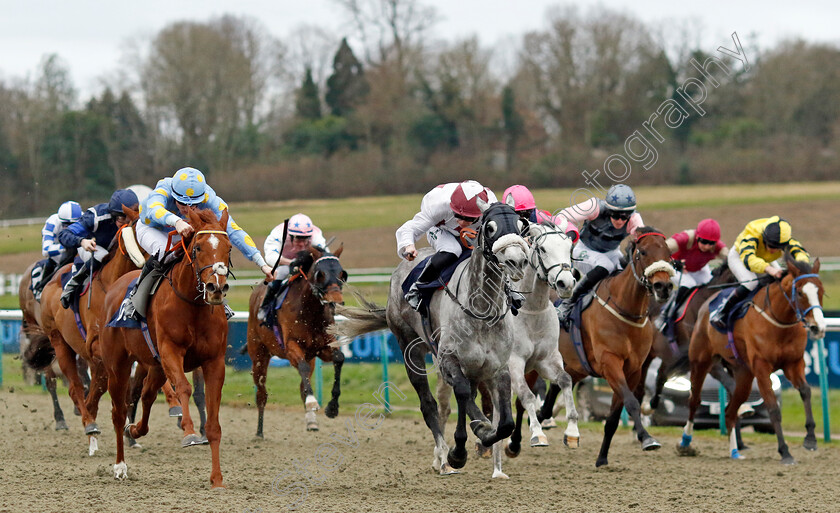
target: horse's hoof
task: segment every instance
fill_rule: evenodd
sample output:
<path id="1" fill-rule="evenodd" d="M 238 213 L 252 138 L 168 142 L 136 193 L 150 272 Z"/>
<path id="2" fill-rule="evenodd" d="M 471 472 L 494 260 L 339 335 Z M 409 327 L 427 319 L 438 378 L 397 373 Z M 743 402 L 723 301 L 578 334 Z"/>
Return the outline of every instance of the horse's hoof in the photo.
<path id="1" fill-rule="evenodd" d="M 89 439 L 89 456 L 93 456 L 98 450 L 98 441 L 96 437 L 94 436 L 90 436 Z"/>
<path id="2" fill-rule="evenodd" d="M 310 422 L 312 423 L 307 423 L 306 428 L 307 431 L 319 431 L 319 427 L 317 423 L 318 422 Z"/>
<path id="3" fill-rule="evenodd" d="M 751 448 L 745 444 L 742 443 L 738 445 L 738 450 L 741 451 L 749 450 Z"/>
<path id="4" fill-rule="evenodd" d="M 193 446 L 198 445 L 202 445 L 202 440 L 200 436 L 196 434 L 192 434 L 185 436 L 182 440 L 182 447 L 184 448 Z"/>
<path id="5" fill-rule="evenodd" d="M 486 421 L 478 420 L 474 420 L 470 422 L 470 427 L 474 434 L 480 439 L 486 438 L 489 433 L 493 430 L 491 422 Z M 482 433 L 485 433 L 485 436 L 482 436 Z"/>
<path id="6" fill-rule="evenodd" d="M 305 402 L 305 409 L 309 411 L 316 411 L 320 409 L 320 406 L 317 400 L 314 396 L 307 396 Z"/>
<path id="7" fill-rule="evenodd" d="M 169 408 L 169 414 L 168 412 L 169 417 L 182 417 L 183 415 L 182 407 L 180 406 L 174 406 Z"/>
<path id="8" fill-rule="evenodd" d="M 447 457 L 447 461 L 450 466 L 457 469 L 463 468 L 465 466 L 467 459 L 467 454 L 466 450 L 460 450 L 464 454 L 459 454 L 458 448 L 453 448 L 448 451 Z"/>
<path id="9" fill-rule="evenodd" d="M 556 420 L 552 417 L 545 419 L 541 422 L 541 427 L 544 429 L 551 429 L 557 427 L 557 425 Z"/>
<path id="10" fill-rule="evenodd" d="M 784 465 L 795 465 L 796 463 L 795 459 L 791 456 L 788 456 L 781 459 L 781 464 Z"/>
<path id="11" fill-rule="evenodd" d="M 492 476 L 493 479 L 499 478 L 504 479 L 509 479 L 509 476 L 500 470 L 496 470 L 494 469 Z"/>
<path id="12" fill-rule="evenodd" d="M 643 401 L 641 405 L 641 413 L 644 415 L 649 415 L 653 414 L 654 410 L 649 401 Z"/>
<path id="13" fill-rule="evenodd" d="M 579 448 L 580 442 L 579 444 L 580 438 L 579 436 L 574 436 L 564 435 L 564 445 L 569 448 L 574 449 Z"/>
<path id="14" fill-rule="evenodd" d="M 642 442 L 641 447 L 643 451 L 651 451 L 659 449 L 662 445 L 652 437 L 648 437 Z"/>
<path id="15" fill-rule="evenodd" d="M 440 469 L 439 474 L 442 476 L 459 474 L 461 472 L 453 468 L 448 464 L 447 463 L 443 463 L 440 467 Z"/>
<path id="16" fill-rule="evenodd" d="M 736 449 L 731 450 L 730 458 L 733 460 L 740 460 L 747 459 Z"/>
<path id="17" fill-rule="evenodd" d="M 544 447 L 549 446 L 548 438 L 544 435 L 538 435 L 531 438 L 530 443 L 530 447 Z"/>
<path id="18" fill-rule="evenodd" d="M 74 406 L 74 415 L 77 416 L 81 416 L 81 413 L 78 407 Z"/>
<path id="19" fill-rule="evenodd" d="M 684 446 L 678 443 L 676 446 L 676 453 L 680 456 L 693 457 L 698 455 L 698 452 L 692 445 Z"/>
<path id="20" fill-rule="evenodd" d="M 809 451 L 816 451 L 817 449 L 817 443 L 816 438 L 812 438 L 806 437 L 803 442 L 803 448 L 804 448 Z"/>
<path id="21" fill-rule="evenodd" d="M 142 445 L 138 443 L 136 439 L 131 438 L 127 437 L 124 437 L 124 443 L 131 449 L 142 449 Z"/>
<path id="22" fill-rule="evenodd" d="M 86 426 L 85 427 L 84 434 L 88 436 L 97 435 L 101 433 L 96 423 L 94 421 Z"/>
<path id="23" fill-rule="evenodd" d="M 744 402 L 738 409 L 737 413 L 739 418 L 745 418 L 753 416 L 755 412 L 754 408 L 750 405 Z"/>
<path id="24" fill-rule="evenodd" d="M 511 442 L 507 443 L 505 446 L 505 452 L 506 456 L 510 458 L 514 458 L 518 457 L 521 451 L 521 446 L 516 446 L 515 450 Z M 479 442 L 477 445 L 481 445 Z"/>
<path id="25" fill-rule="evenodd" d="M 209 445 L 209 441 L 207 437 L 203 435 L 200 438 L 199 444 L 202 445 Z"/>
<path id="26" fill-rule="evenodd" d="M 334 403 L 331 401 L 328 405 L 325 410 L 325 415 L 329 418 L 335 418 L 338 414 L 339 410 L 338 405 Z"/>
<path id="27" fill-rule="evenodd" d="M 492 448 L 485 447 L 481 442 L 476 442 L 475 446 L 476 454 L 479 458 L 488 459 L 492 456 Z"/>
<path id="28" fill-rule="evenodd" d="M 596 468 L 598 468 L 602 466 L 608 465 L 608 461 L 607 458 L 598 458 L 596 461 Z"/>
<path id="29" fill-rule="evenodd" d="M 67 423 L 63 420 L 56 422 L 55 430 L 69 430 Z"/>
<path id="30" fill-rule="evenodd" d="M 119 480 L 123 480 L 127 478 L 127 466 L 125 462 L 120 462 L 122 463 L 115 464 L 113 468 L 114 470 L 114 475 L 115 479 Z"/>

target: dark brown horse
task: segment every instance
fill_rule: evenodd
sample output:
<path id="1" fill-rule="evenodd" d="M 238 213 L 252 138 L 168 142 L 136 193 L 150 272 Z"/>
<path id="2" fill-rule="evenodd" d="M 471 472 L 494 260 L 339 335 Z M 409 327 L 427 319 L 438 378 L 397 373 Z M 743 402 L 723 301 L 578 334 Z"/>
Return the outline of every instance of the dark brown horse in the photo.
<path id="1" fill-rule="evenodd" d="M 740 459 L 734 428 L 739 408 L 748 397 L 755 378 L 777 437 L 778 449 L 783 464 L 795 464 L 784 439 L 781 426 L 781 414 L 770 379 L 770 373 L 780 369 L 799 392 L 805 408 L 807 434 L 802 445 L 808 450 L 816 450 L 815 424 L 811 406 L 811 390 L 805 379 L 804 354 L 809 333 L 815 340 L 823 337 L 826 325 L 821 306 L 824 290 L 818 275 L 820 265 L 818 258 L 812 266 L 795 260 L 786 252 L 787 273 L 783 278 L 760 289 L 751 302 L 745 316 L 734 323 L 732 343 L 708 323 L 710 300 L 703 304 L 699 313 L 699 319 L 693 331 L 689 349 L 692 388 L 689 409 L 689 419 L 677 451 L 684 455 L 695 455 L 690 443 L 693 430 L 693 419 L 701 398 L 700 389 L 710 367 L 716 360 L 722 360 L 733 370 L 736 386 L 724 413 L 729 434 L 731 459 Z"/>
<path id="2" fill-rule="evenodd" d="M 623 406 L 634 422 L 634 428 L 643 450 L 656 450 L 661 446 L 645 429 L 641 422 L 639 386 L 642 380 L 642 367 L 650 351 L 654 328 L 648 317 L 649 298 L 651 294 L 660 303 L 666 301 L 673 286 L 670 280 L 673 270 L 669 251 L 663 234 L 650 227 L 641 227 L 627 247 L 628 263 L 624 270 L 601 281 L 596 287 L 593 303 L 582 315 L 581 333 L 583 350 L 591 370 L 606 379 L 613 391 L 611 411 L 605 424 L 604 437 L 596 465 L 599 467 L 608 463 L 608 452 Z M 575 383 L 590 375 L 586 362 L 582 362 L 568 333 L 560 330 L 559 348 L 568 371 Z M 558 391 L 552 386 L 543 406 L 541 418 L 549 418 Z"/>
<path id="3" fill-rule="evenodd" d="M 219 409 L 225 374 L 224 357 L 227 345 L 227 323 L 223 303 L 227 289 L 231 244 L 225 230 L 229 215 L 224 211 L 221 220 L 216 219 L 212 211 L 189 209 L 188 222 L 197 231 L 183 239 L 184 256 L 166 275 L 149 304 L 147 314 L 149 346 L 140 329 L 104 327 L 101 332 L 101 355 L 108 379 L 108 388 L 112 402 L 112 416 L 117 442 L 117 452 L 114 472 L 116 479 L 125 479 L 128 473 L 124 453 L 123 432 L 135 439 L 148 433 L 150 410 L 159 390 L 168 378 L 173 385 L 183 410 L 181 425 L 185 435 L 181 445 L 186 447 L 202 443 L 201 437 L 196 434 L 188 406 L 192 388 L 184 372 L 202 367 L 206 385 L 207 415 L 206 433 L 211 448 L 212 468 L 210 478 L 212 488 L 224 487 L 220 464 L 221 429 L 219 421 Z M 126 398 L 131 367 L 135 360 L 148 369 L 141 396 L 143 410 L 140 422 L 126 426 L 126 402 L 118 398 Z M 106 295 L 103 319 L 110 319 L 119 309 L 130 283 L 140 273 L 130 273 L 118 280 Z"/>
<path id="4" fill-rule="evenodd" d="M 252 361 L 252 375 L 257 391 L 258 423 L 256 436 L 263 437 L 263 421 L 264 409 L 267 401 L 266 380 L 267 366 L 272 355 L 289 360 L 290 364 L 297 369 L 301 377 L 300 392 L 305 408 L 306 429 L 310 431 L 319 430 L 315 413 L 320 407 L 312 391 L 311 380 L 316 355 L 324 361 L 330 360 L 334 363 L 335 376 L 331 399 L 324 413 L 332 419 L 338 414 L 340 390 L 340 377 L 344 356 L 340 349 L 328 346 L 336 340 L 326 329 L 334 323 L 335 303 L 343 303 L 342 288 L 348 278 L 339 261 L 343 246 L 333 254 L 321 253 L 316 247 L 300 253 L 292 264 L 287 296 L 282 306 L 276 313 L 276 330 L 260 324 L 257 314 L 267 288 L 263 284 L 254 289 L 250 297 L 247 345 L 247 349 Z"/>
<path id="5" fill-rule="evenodd" d="M 96 422 L 100 397 L 106 392 L 107 380 L 98 351 L 98 339 L 101 326 L 100 317 L 106 292 L 119 277 L 138 267 L 120 241 L 124 231 L 114 237 L 109 254 L 103 262 L 102 268 L 93 277 L 87 290 L 83 291 L 79 301 L 79 323 L 86 333 L 83 337 L 73 311 L 62 307 L 58 299 L 62 292 L 60 276 L 69 269 L 69 265 L 58 272 L 44 288 L 41 297 L 40 330 L 49 337 L 61 370 L 69 381 L 69 393 L 81 415 L 86 434 L 89 438 L 89 454 L 93 455 L 98 448 L 96 436 L 100 432 Z M 85 399 L 83 386 L 78 374 L 76 358 L 78 354 L 89 363 L 91 374 L 90 392 Z M 136 220 L 138 212 L 124 208 L 128 220 Z"/>

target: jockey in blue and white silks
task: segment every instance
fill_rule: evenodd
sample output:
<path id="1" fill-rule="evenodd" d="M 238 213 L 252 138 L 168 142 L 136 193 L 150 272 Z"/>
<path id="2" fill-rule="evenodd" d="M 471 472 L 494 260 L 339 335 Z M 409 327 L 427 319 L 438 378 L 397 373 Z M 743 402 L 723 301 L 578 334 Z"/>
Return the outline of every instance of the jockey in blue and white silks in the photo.
<path id="1" fill-rule="evenodd" d="M 136 210 L 138 201 L 135 192 L 125 189 L 115 191 L 109 202 L 96 205 L 87 209 L 80 219 L 59 233 L 59 241 L 68 251 L 77 250 L 84 264 L 93 259 L 90 265 L 74 266 L 72 278 L 65 285 L 61 298 L 62 307 L 68 308 L 73 295 L 91 271 L 100 268 L 103 259 L 108 255 L 108 248 L 113 238 L 121 227 L 127 223 L 126 217 L 122 210 L 123 206 Z"/>
<path id="2" fill-rule="evenodd" d="M 59 242 L 57 237 L 59 233 L 71 224 L 79 220 L 82 214 L 82 209 L 76 201 L 66 201 L 59 207 L 58 211 L 47 219 L 42 229 L 42 254 L 46 259 L 42 269 L 37 274 L 37 284 L 36 280 L 36 270 L 32 274 L 32 289 L 37 299 L 40 295 L 40 292 L 54 272 L 62 263 L 67 261 L 70 252 Z"/>
<path id="3" fill-rule="evenodd" d="M 138 280 L 138 284 L 130 299 L 132 299 L 146 276 L 153 270 L 160 271 L 162 258 L 166 249 L 168 234 L 174 228 L 178 233 L 178 237 L 173 238 L 173 244 L 195 230 L 186 220 L 187 208 L 210 209 L 219 220 L 228 206 L 207 183 L 203 173 L 195 168 L 186 167 L 176 171 L 173 177 L 161 179 L 140 206 L 140 220 L 137 224 L 137 237 L 139 245 L 150 255 Z M 244 256 L 255 263 L 265 275 L 268 282 L 273 279 L 272 270 L 249 235 L 237 225 L 228 211 L 228 220 L 225 230 L 233 246 L 240 250 Z M 134 315 L 134 310 L 129 308 L 128 315 Z"/>

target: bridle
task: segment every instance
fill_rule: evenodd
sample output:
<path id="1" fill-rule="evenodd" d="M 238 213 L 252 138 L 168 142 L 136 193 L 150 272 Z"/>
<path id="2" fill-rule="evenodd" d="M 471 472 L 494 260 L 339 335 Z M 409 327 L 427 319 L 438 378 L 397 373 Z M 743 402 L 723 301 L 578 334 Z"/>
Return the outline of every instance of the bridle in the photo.
<path id="1" fill-rule="evenodd" d="M 560 267 L 560 272 L 567 271 L 572 272 L 572 267 L 570 263 L 562 262 L 547 267 L 543 259 L 542 254 L 537 248 L 543 246 L 543 240 L 550 235 L 558 235 L 565 239 L 571 239 L 566 233 L 558 229 L 550 229 L 543 231 L 538 235 L 532 238 L 532 250 L 529 259 L 529 265 L 537 271 L 539 276 L 540 271 L 544 274 L 545 278 L 539 278 L 549 283 L 550 272 L 555 268 Z M 536 256 L 537 263 L 533 262 Z"/>
<path id="2" fill-rule="evenodd" d="M 307 280 L 314 294 L 323 305 L 334 305 L 334 302 L 325 300 L 324 297 L 327 292 L 326 288 L 321 287 L 312 280 L 307 278 Z M 318 264 L 324 261 L 334 261 L 339 262 L 339 267 L 340 265 L 339 258 L 334 255 L 324 255 L 313 262 L 310 272 L 311 276 L 315 276 Z M 342 280 L 337 278 L 340 290 L 342 287 Z M 301 269 L 299 272 L 306 278 Z M 329 280 L 327 280 L 325 284 L 329 285 Z"/>
<path id="3" fill-rule="evenodd" d="M 808 274 L 802 274 L 794 278 L 793 277 L 791 292 L 790 296 L 787 295 L 781 284 L 781 280 L 777 281 L 779 285 L 780 291 L 795 313 L 798 322 L 800 322 L 807 327 L 807 324 L 805 318 L 812 310 L 819 309 L 822 311 L 822 305 L 811 305 L 803 311 L 800 307 L 796 298 L 797 293 L 796 292 L 797 282 L 803 279 L 814 278 L 819 279 L 819 275 L 814 273 L 810 273 Z"/>
<path id="4" fill-rule="evenodd" d="M 217 230 L 200 230 L 195 232 L 190 243 L 191 251 L 187 252 L 182 239 L 178 242 L 184 250 L 184 254 L 193 270 L 196 281 L 196 289 L 198 293 L 195 298 L 190 299 L 178 292 L 172 280 L 172 270 L 167 274 L 167 279 L 175 295 L 184 301 L 194 304 L 201 305 L 197 300 L 200 297 L 204 296 L 204 304 L 212 306 L 206 299 L 206 285 L 201 279 L 201 273 L 208 269 L 212 269 L 211 277 L 216 275 L 218 283 L 218 276 L 226 278 L 233 274 L 230 270 L 230 249 L 228 253 L 228 265 L 218 262 L 198 268 L 195 263 L 197 250 L 195 246 L 196 238 L 200 235 L 207 234 L 228 236 L 227 231 Z M 173 234 L 178 232 L 170 232 L 167 247 L 168 252 L 170 245 Z"/>
<path id="5" fill-rule="evenodd" d="M 640 275 L 636 268 L 636 263 L 641 261 L 641 255 L 638 246 L 639 241 L 647 236 L 657 236 L 665 239 L 664 233 L 656 232 L 648 232 L 639 235 L 633 243 L 633 258 L 630 266 L 634 277 L 637 283 L 645 289 L 649 296 L 653 293 L 653 285 L 649 278 L 657 272 L 663 271 L 673 277 L 675 273 L 672 265 L 668 262 L 661 260 L 655 262 L 646 267 Z"/>

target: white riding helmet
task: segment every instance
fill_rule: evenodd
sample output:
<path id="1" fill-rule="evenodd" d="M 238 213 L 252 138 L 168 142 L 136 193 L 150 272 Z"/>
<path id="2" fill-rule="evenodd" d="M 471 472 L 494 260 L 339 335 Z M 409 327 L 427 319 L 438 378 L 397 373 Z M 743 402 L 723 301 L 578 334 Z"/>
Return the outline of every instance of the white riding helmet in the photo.
<path id="1" fill-rule="evenodd" d="M 58 210 L 58 218 L 64 223 L 73 223 L 79 220 L 82 215 L 82 210 L 78 202 L 72 201 L 62 203 Z"/>

